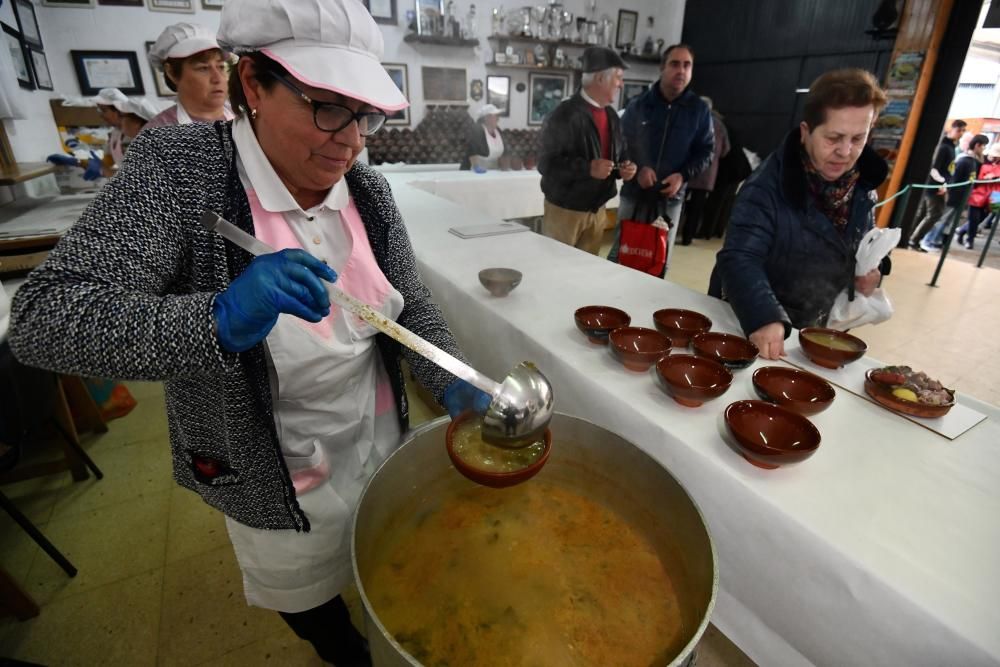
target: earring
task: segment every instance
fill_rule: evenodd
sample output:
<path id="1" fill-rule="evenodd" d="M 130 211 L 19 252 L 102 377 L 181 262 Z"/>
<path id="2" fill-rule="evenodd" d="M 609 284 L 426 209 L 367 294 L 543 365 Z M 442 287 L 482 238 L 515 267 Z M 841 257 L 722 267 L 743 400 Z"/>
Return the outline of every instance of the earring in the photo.
<path id="1" fill-rule="evenodd" d="M 255 108 L 250 110 L 250 117 L 252 120 L 256 120 L 257 116 L 257 111 Z"/>

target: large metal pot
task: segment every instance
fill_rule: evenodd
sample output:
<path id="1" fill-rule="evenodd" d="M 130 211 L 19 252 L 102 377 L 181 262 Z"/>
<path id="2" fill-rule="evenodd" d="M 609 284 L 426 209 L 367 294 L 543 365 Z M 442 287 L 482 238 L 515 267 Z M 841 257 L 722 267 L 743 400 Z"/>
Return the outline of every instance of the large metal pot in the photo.
<path id="1" fill-rule="evenodd" d="M 579 418 L 558 414 L 552 418 L 553 448 L 548 464 L 535 479 L 551 479 L 613 509 L 654 544 L 669 571 L 683 573 L 674 579 L 686 618 L 689 638 L 681 651 L 668 664 L 684 665 L 707 626 L 716 598 L 718 579 L 715 550 L 700 511 L 678 481 L 654 459 L 619 436 Z M 449 420 L 443 417 L 414 430 L 398 450 L 381 466 L 364 490 L 355 517 L 352 551 L 355 579 L 362 600 L 373 661 L 378 667 L 419 665 L 383 627 L 366 594 L 366 583 L 372 569 L 375 546 L 395 515 L 408 512 L 427 494 L 450 494 L 473 485 L 454 470 L 445 451 L 445 433 Z"/>

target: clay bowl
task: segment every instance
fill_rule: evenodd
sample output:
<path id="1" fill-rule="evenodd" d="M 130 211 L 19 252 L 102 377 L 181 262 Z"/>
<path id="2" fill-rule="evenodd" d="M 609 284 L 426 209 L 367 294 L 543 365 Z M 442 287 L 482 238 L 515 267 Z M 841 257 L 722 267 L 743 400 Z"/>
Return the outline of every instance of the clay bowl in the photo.
<path id="1" fill-rule="evenodd" d="M 464 459 L 456 453 L 453 440 L 455 431 L 458 425 L 469 419 L 480 419 L 480 415 L 470 412 L 465 412 L 454 419 L 448 426 L 446 433 L 446 448 L 453 465 L 459 473 L 477 484 L 494 488 L 502 488 L 512 486 L 524 482 L 537 474 L 546 463 L 551 452 L 552 437 L 550 429 L 546 429 L 544 436 L 544 451 L 538 460 L 523 468 L 512 472 L 494 472 L 477 467 Z M 518 451 L 495 447 L 498 456 L 509 455 Z"/>
<path id="2" fill-rule="evenodd" d="M 629 370 L 637 372 L 645 372 L 658 360 L 662 357 L 669 354 L 671 347 L 670 339 L 662 333 L 652 329 L 637 327 L 623 327 L 613 330 L 609 335 L 609 346 L 613 355 Z"/>
<path id="3" fill-rule="evenodd" d="M 631 321 L 630 316 L 622 310 L 608 306 L 595 305 L 582 307 L 576 310 L 574 315 L 577 326 L 593 344 L 606 345 L 608 341 L 608 335 L 614 329 L 628 326 Z"/>
<path id="4" fill-rule="evenodd" d="M 679 309 L 662 309 L 654 312 L 653 317 L 656 328 L 670 338 L 674 347 L 686 347 L 695 334 L 708 331 L 712 325 L 712 321 L 707 317 L 694 311 Z"/>
<path id="5" fill-rule="evenodd" d="M 831 385 L 818 376 L 798 369 L 775 366 L 767 366 L 753 371 L 752 380 L 755 391 L 760 398 L 805 416 L 813 415 L 823 411 L 832 403 L 835 397 L 835 392 Z"/>
<path id="6" fill-rule="evenodd" d="M 826 368 L 837 369 L 861 358 L 867 352 L 867 344 L 859 338 L 838 330 L 816 327 L 800 329 L 798 339 L 803 352 L 813 363 Z M 833 338 L 849 349 L 838 349 L 829 345 L 809 338 L 815 336 Z"/>
<path id="7" fill-rule="evenodd" d="M 820 444 L 820 433 L 808 419 L 785 408 L 761 401 L 745 400 L 731 403 L 724 412 L 725 423 L 737 450 L 752 464 L 760 468 L 771 469 L 800 462 L 811 456 Z"/>
<path id="8" fill-rule="evenodd" d="M 522 273 L 516 270 L 507 268 L 487 268 L 479 272 L 479 280 L 484 287 L 495 297 L 505 297 L 515 288 L 519 285 L 522 279 Z"/>
<path id="9" fill-rule="evenodd" d="M 690 355 L 671 355 L 659 359 L 656 363 L 657 378 L 662 389 L 678 403 L 687 407 L 699 407 L 706 401 L 719 397 L 729 389 L 733 379 L 732 373 L 720 363 L 707 358 Z"/>
<path id="10" fill-rule="evenodd" d="M 730 369 L 743 369 L 752 364 L 757 358 L 759 351 L 755 344 L 744 338 L 735 335 L 716 332 L 705 332 L 694 335 L 691 341 L 693 350 L 696 355 L 712 359 L 721 363 Z"/>
<path id="11" fill-rule="evenodd" d="M 954 405 L 954 391 L 948 390 L 952 396 L 951 402 L 943 405 L 933 405 L 906 400 L 895 396 L 892 392 L 894 387 L 876 381 L 871 378 L 871 374 L 880 369 L 871 369 L 866 372 L 864 387 L 867 394 L 881 405 L 895 411 L 908 415 L 921 418 L 939 418 L 948 413 Z"/>

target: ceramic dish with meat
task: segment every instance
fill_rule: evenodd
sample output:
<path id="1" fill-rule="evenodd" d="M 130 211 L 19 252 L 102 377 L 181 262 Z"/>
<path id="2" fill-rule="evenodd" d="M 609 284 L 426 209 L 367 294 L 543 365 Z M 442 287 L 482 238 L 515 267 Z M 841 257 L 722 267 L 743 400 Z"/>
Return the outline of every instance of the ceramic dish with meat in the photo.
<path id="1" fill-rule="evenodd" d="M 884 406 L 916 417 L 940 417 L 947 413 L 955 402 L 955 391 L 944 387 L 940 382 L 929 377 L 923 372 L 914 370 L 908 366 L 888 366 L 882 368 L 869 370 L 866 374 L 865 389 L 870 396 Z"/>

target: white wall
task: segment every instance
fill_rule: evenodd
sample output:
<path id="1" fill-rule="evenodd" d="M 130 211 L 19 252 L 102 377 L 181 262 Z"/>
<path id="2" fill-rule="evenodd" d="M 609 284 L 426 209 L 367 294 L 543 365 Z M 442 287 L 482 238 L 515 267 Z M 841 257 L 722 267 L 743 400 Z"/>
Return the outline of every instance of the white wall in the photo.
<path id="1" fill-rule="evenodd" d="M 145 42 L 155 39 L 165 26 L 182 21 L 196 22 L 214 29 L 218 27 L 220 12 L 198 9 L 195 14 L 153 12 L 145 8 L 119 7 L 98 5 L 91 8 L 63 8 L 43 6 L 39 0 L 34 1 L 55 92 L 18 90 L 29 114 L 29 120 L 4 121 L 18 161 L 36 161 L 61 148 L 48 105 L 48 98 L 61 94 L 81 95 L 69 50 L 129 50 L 139 54 L 141 73 L 147 96 L 165 107 L 171 100 L 156 97 L 155 86 L 145 53 Z M 487 73 L 511 76 L 511 117 L 502 121 L 503 128 L 526 127 L 527 93 L 516 93 L 515 84 L 528 81 L 528 70 L 486 68 L 484 61 L 494 46 L 486 38 L 490 30 L 490 10 L 501 3 L 494 0 L 477 4 L 478 36 L 482 45 L 475 49 L 404 43 L 406 12 L 414 4 L 409 0 L 397 0 L 398 26 L 381 25 L 386 45 L 384 62 L 407 64 L 411 105 L 411 127 L 415 127 L 423 117 L 424 109 L 420 67 L 424 65 L 465 68 L 468 82 L 476 78 L 484 82 Z M 654 38 L 660 37 L 669 44 L 680 40 L 685 0 L 607 0 L 598 5 L 598 18 L 605 13 L 616 22 L 619 8 L 639 11 L 637 39 L 641 45 L 650 30 L 646 27 L 648 16 L 655 16 Z M 625 78 L 651 80 L 657 77 L 657 67 L 644 64 L 631 64 Z M 585 0 L 565 0 L 563 8 L 577 15 L 585 15 Z M 16 26 L 9 1 L 0 6 L 0 20 Z M 458 0 L 456 10 L 458 17 L 465 17 L 469 7 L 468 0 Z M 473 108 L 485 103 L 468 101 Z"/>

